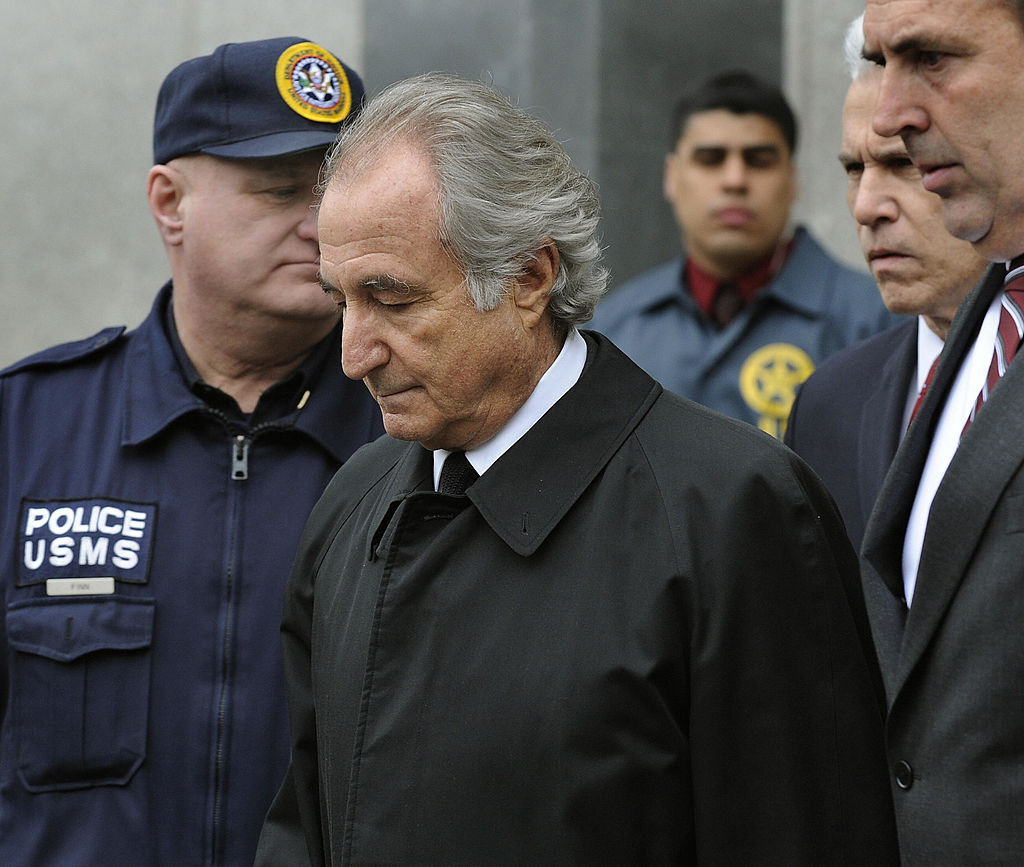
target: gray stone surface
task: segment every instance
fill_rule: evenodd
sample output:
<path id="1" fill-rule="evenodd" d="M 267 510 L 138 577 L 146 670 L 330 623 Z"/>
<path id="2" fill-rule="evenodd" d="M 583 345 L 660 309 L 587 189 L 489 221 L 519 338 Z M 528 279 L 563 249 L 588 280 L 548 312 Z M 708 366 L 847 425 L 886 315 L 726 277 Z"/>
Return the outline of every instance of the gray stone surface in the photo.
<path id="1" fill-rule="evenodd" d="M 866 268 L 856 237 L 855 224 L 846 207 L 845 197 L 846 181 L 837 159 L 841 142 L 841 111 L 849 80 L 842 52 L 843 36 L 850 22 L 864 10 L 864 0 L 786 0 L 784 19 L 784 49 L 783 80 L 785 89 L 801 119 L 804 140 L 799 160 L 801 193 L 796 212 L 839 257 L 861 269 Z"/>
<path id="2" fill-rule="evenodd" d="M 57 342 L 80 338 L 111 324 L 135 325 L 145 316 L 156 292 L 169 275 L 165 254 L 146 202 L 146 176 L 151 163 L 152 118 L 158 87 L 166 73 L 180 61 L 207 52 L 224 42 L 293 34 L 318 40 L 359 69 L 362 61 L 362 0 L 337 0 L 315 17 L 300 15 L 296 6 L 267 0 L 184 0 L 178 4 L 145 0 L 113 0 L 100 4 L 82 4 L 59 0 L 0 0 L 0 53 L 4 58 L 4 83 L 0 95 L 0 366 Z"/>
<path id="3" fill-rule="evenodd" d="M 492 81 L 556 128 L 576 161 L 600 186 L 604 211 L 603 234 L 613 286 L 679 252 L 679 234 L 661 191 L 662 166 L 667 147 L 670 114 L 680 92 L 692 81 L 729 66 L 743 65 L 777 82 L 781 77 L 781 0 L 718 0 L 714 3 L 674 0 L 514 0 L 500 4 L 469 5 L 465 0 L 376 0 L 365 7 L 367 75 L 375 88 L 423 70 L 438 69 Z"/>
<path id="4" fill-rule="evenodd" d="M 661 171 L 671 107 L 685 83 L 731 65 L 743 65 L 786 85 L 804 127 L 799 155 L 803 190 L 799 211 L 830 247 L 859 262 L 837 162 L 839 112 L 845 81 L 838 40 L 847 22 L 860 10 L 860 0 L 631 0 L 341 0 L 317 9 L 258 0 L 183 0 L 175 5 L 151 0 L 123 0 L 83 5 L 60 0 L 0 0 L 0 49 L 5 59 L 5 86 L 0 89 L 0 349 L 0 365 L 58 341 L 82 337 L 110 324 L 136 325 L 169 271 L 145 198 L 153 107 L 160 80 L 175 63 L 229 41 L 292 33 L 321 41 L 362 72 L 372 93 L 394 80 L 429 69 L 444 69 L 475 77 L 488 77 L 558 129 L 573 156 L 599 183 L 605 208 L 604 239 L 615 284 L 676 253 L 678 232 L 661 194 Z"/>

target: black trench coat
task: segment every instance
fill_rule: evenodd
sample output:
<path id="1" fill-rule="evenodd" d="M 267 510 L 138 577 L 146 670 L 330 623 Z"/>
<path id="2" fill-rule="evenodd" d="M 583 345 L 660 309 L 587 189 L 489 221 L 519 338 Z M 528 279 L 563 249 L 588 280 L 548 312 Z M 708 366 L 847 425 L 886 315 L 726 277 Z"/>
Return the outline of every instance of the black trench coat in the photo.
<path id="1" fill-rule="evenodd" d="M 763 433 L 667 393 L 602 337 L 588 333 L 588 365 L 576 386 L 460 498 L 433 493 L 429 451 L 386 438 L 363 449 L 340 470 L 311 517 L 290 581 L 283 630 L 293 736 L 292 768 L 264 829 L 258 864 L 297 865 L 304 828 L 313 864 L 679 864 L 882 865 L 896 862 L 891 803 L 883 758 L 881 689 L 866 630 L 855 560 L 830 497 L 797 457 Z"/>

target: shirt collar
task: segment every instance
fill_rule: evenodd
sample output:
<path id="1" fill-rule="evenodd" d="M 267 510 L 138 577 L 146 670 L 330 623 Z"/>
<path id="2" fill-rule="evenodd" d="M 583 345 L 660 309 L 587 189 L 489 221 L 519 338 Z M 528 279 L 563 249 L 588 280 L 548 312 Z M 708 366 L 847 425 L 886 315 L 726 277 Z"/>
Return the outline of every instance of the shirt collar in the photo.
<path id="1" fill-rule="evenodd" d="M 572 327 L 558 356 L 541 378 L 534 390 L 526 401 L 496 435 L 482 445 L 467 451 L 465 456 L 480 476 L 540 420 L 542 416 L 579 380 L 586 362 L 587 350 L 585 341 L 576 329 Z M 436 490 L 444 461 L 450 452 L 443 449 L 433 451 L 433 466 L 434 486 Z"/>
<path id="2" fill-rule="evenodd" d="M 771 281 L 784 265 L 793 247 L 793 239 L 779 243 L 775 250 L 742 275 L 731 281 L 722 280 L 710 274 L 699 266 L 692 258 L 687 258 L 684 265 L 683 282 L 688 287 L 696 304 L 706 316 L 711 316 L 716 295 L 720 287 L 728 282 L 736 286 L 745 307 L 759 291 Z"/>
<path id="3" fill-rule="evenodd" d="M 315 381 L 327 358 L 330 341 L 320 341 L 298 368 L 265 390 L 261 396 L 253 413 L 248 415 L 242 412 L 234 398 L 220 389 L 205 382 L 190 359 L 180 339 L 173 313 L 173 294 L 160 312 L 161 321 L 173 354 L 186 384 L 190 391 L 207 405 L 239 421 L 245 420 L 260 421 L 273 420 L 286 416 L 298 406 L 308 388 L 308 383 Z"/>
<path id="4" fill-rule="evenodd" d="M 944 345 L 944 341 L 929 328 L 923 317 L 917 316 L 917 351 L 916 376 L 912 383 L 906 398 L 900 431 L 901 437 L 905 435 L 913 414 L 930 372 Z"/>
<path id="5" fill-rule="evenodd" d="M 304 381 L 296 402 L 288 404 L 279 418 L 261 415 L 260 422 L 276 423 L 281 427 L 291 427 L 311 437 L 340 463 L 349 457 L 359 446 L 380 436 L 383 431 L 381 412 L 364 385 L 344 376 L 340 363 L 340 329 L 335 328 L 316 348 L 301 368 Z M 168 281 L 155 299 L 151 313 L 132 334 L 127 346 L 124 370 L 122 438 L 123 445 L 136 445 L 150 439 L 183 416 L 203 411 L 206 404 L 191 391 L 172 344 L 173 339 L 166 326 L 171 287 Z"/>

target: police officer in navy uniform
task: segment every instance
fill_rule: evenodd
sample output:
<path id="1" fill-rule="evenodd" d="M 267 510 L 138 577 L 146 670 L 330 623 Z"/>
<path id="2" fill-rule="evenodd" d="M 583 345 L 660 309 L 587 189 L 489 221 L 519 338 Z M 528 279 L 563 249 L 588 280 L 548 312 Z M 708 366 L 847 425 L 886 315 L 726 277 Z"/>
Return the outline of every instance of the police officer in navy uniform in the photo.
<path id="1" fill-rule="evenodd" d="M 287 767 L 288 741 L 278 637 L 283 587 L 306 515 L 331 476 L 353 451 L 382 432 L 380 414 L 364 388 L 341 373 L 337 307 L 319 288 L 314 188 L 326 147 L 361 107 L 364 93 L 360 76 L 316 43 L 295 37 L 226 45 L 180 65 L 167 76 L 158 99 L 147 198 L 169 257 L 172 279 L 159 293 L 150 315 L 135 332 L 117 328 L 34 355 L 0 373 L 0 551 L 4 615 L 0 620 L 0 863 L 8 865 L 251 865 L 262 819 Z"/>

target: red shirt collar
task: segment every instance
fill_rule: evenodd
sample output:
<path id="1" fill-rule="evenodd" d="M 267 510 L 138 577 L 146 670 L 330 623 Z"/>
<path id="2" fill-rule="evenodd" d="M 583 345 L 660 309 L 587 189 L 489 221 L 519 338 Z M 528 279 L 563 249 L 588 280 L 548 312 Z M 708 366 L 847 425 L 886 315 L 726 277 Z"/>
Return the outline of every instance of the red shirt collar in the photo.
<path id="1" fill-rule="evenodd" d="M 684 267 L 685 284 L 688 288 L 695 302 L 705 315 L 711 317 L 715 298 L 719 288 L 723 283 L 732 282 L 737 288 L 745 307 L 753 298 L 781 269 L 790 254 L 793 244 L 791 240 L 778 246 L 775 251 L 738 278 L 732 281 L 724 281 L 707 273 L 690 258 L 686 260 Z"/>

